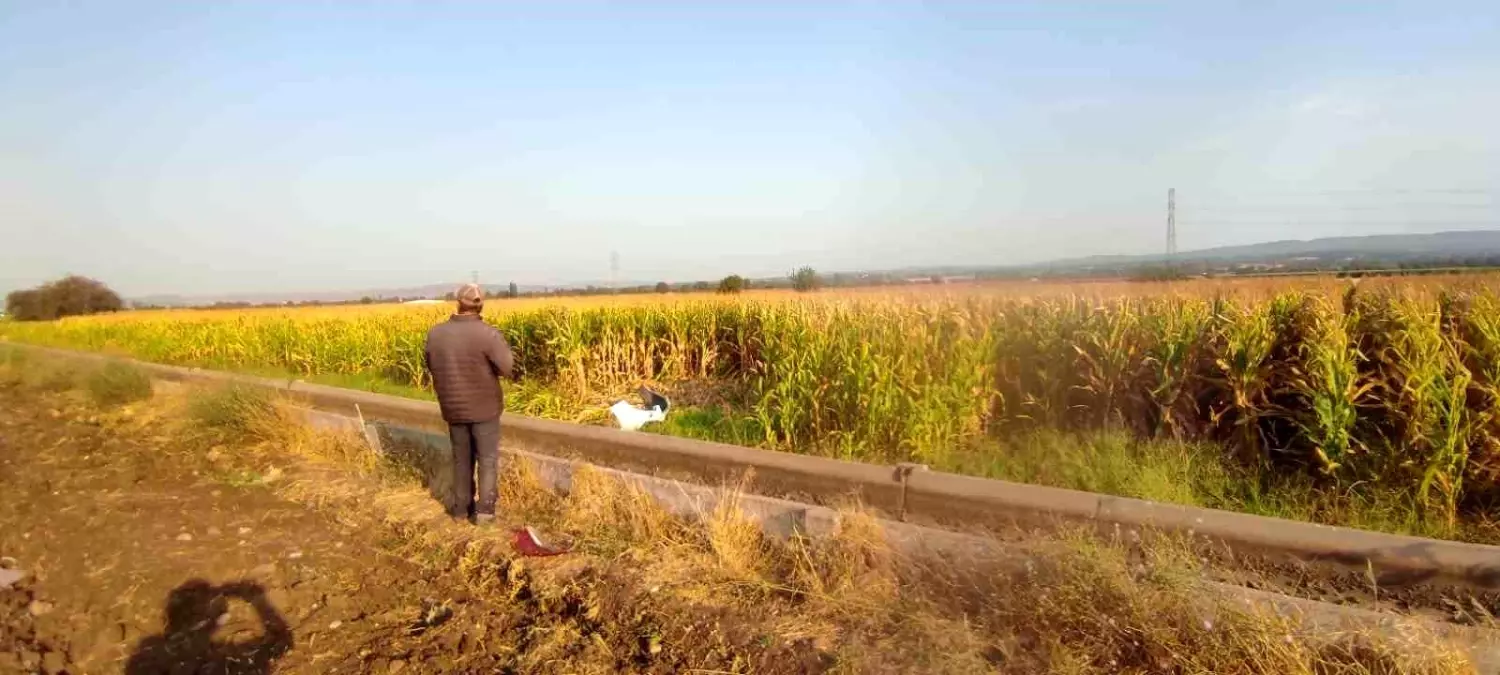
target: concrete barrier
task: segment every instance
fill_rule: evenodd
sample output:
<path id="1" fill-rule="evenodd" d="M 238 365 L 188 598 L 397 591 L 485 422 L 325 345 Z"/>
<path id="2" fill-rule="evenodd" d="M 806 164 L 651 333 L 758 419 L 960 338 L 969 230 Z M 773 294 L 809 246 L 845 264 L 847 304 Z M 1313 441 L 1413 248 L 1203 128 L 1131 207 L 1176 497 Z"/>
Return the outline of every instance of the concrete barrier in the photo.
<path id="1" fill-rule="evenodd" d="M 532 450 L 645 473 L 674 475 L 712 484 L 738 481 L 749 471 L 757 490 L 819 502 L 849 498 L 893 514 L 901 510 L 903 483 L 895 468 L 666 436 L 560 422 L 508 414 L 503 418 L 502 443 Z M 294 381 L 286 391 L 310 407 L 347 415 L 357 410 L 365 419 L 386 421 L 414 428 L 438 431 L 445 429 L 436 403 Z"/>
<path id="2" fill-rule="evenodd" d="M 1459 584 L 1481 589 L 1500 589 L 1500 547 L 1389 534 L 1217 510 L 933 472 L 915 472 L 907 483 L 907 513 L 923 515 L 922 521 L 949 526 L 984 524 L 1035 524 L 1048 518 L 1097 523 L 1106 528 L 1148 529 L 1185 533 L 1227 545 L 1236 550 L 1281 555 L 1374 573 L 1381 586 L 1400 586 L 1432 581 Z"/>
<path id="3" fill-rule="evenodd" d="M 761 526 L 769 536 L 782 539 L 798 534 L 824 537 L 837 529 L 837 512 L 823 507 L 769 497 L 741 494 L 735 490 L 634 473 L 510 447 L 502 450 L 502 468 L 508 463 L 520 461 L 530 464 L 544 487 L 563 493 L 571 490 L 573 477 L 580 468 L 586 467 L 623 484 L 639 489 L 675 515 L 701 519 L 714 512 L 728 499 L 734 500 L 734 506 Z M 453 480 L 451 447 L 447 435 L 375 422 L 366 424 L 376 429 L 384 453 L 421 476 L 431 494 L 446 506 L 451 506 Z M 305 410 L 306 419 L 315 427 L 362 434 L 359 421 L 316 410 Z"/>
<path id="4" fill-rule="evenodd" d="M 1489 590 L 1500 590 L 1500 547 L 1401 536 L 1146 501 L 929 471 L 908 465 L 894 467 L 852 462 L 509 415 L 504 418 L 503 442 L 509 449 L 533 451 L 637 473 L 684 479 L 710 485 L 739 481 L 748 471 L 753 477 L 749 490 L 824 506 L 852 497 L 895 519 L 958 528 L 1046 523 L 1060 519 L 1098 524 L 1102 527 L 1150 528 L 1189 533 L 1245 550 L 1283 555 L 1373 573 L 1383 587 L 1426 582 L 1458 584 Z M 159 377 L 181 381 L 257 386 L 282 391 L 318 410 L 411 428 L 440 432 L 444 427 L 435 403 L 307 383 L 134 362 Z M 103 361 L 109 357 L 47 348 L 25 348 L 64 357 Z"/>

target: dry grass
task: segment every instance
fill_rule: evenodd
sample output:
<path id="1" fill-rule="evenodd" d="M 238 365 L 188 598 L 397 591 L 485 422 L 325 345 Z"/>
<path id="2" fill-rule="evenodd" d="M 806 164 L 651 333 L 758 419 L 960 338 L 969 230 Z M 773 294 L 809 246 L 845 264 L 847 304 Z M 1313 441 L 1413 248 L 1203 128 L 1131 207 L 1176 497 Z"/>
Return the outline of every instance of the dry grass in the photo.
<path id="1" fill-rule="evenodd" d="M 765 585 L 771 572 L 770 547 L 764 536 L 758 523 L 746 516 L 740 508 L 740 493 L 732 493 L 719 502 L 702 524 L 702 534 L 706 539 L 718 571 L 729 581 L 760 587 Z"/>
<path id="2" fill-rule="evenodd" d="M 121 405 L 149 399 L 153 392 L 152 381 L 144 371 L 130 364 L 112 362 L 102 366 L 87 375 L 85 379 L 86 388 L 94 401 L 101 406 Z"/>
<path id="3" fill-rule="evenodd" d="M 586 467 L 574 472 L 561 517 L 555 524 L 564 530 L 579 537 L 585 551 L 609 557 L 643 544 L 667 547 L 682 543 L 688 537 L 685 524 L 662 509 L 650 496 L 639 490 L 630 489 L 598 471 Z"/>
<path id="4" fill-rule="evenodd" d="M 1316 633 L 1291 619 L 1258 607 L 1227 601 L 1202 586 L 1188 550 L 1163 542 L 1134 556 L 1130 550 L 1081 535 L 1061 538 L 1009 593 L 1010 602 L 996 606 L 996 620 L 1043 646 L 1060 672 L 1415 673 L 1468 672 L 1471 667 L 1457 654 L 1422 644 L 1434 638 L 1413 627 L 1414 640 L 1389 635 Z"/>
<path id="5" fill-rule="evenodd" d="M 457 568 L 476 593 L 527 605 L 550 622 L 544 638 L 528 644 L 525 662 L 537 667 L 558 658 L 575 659 L 582 671 L 604 672 L 623 649 L 650 663 L 733 672 L 972 672 L 1000 667 L 1007 672 L 1420 673 L 1472 673 L 1465 658 L 1430 641 L 1363 635 L 1318 635 L 1262 607 L 1239 604 L 1208 591 L 1190 546 L 1163 538 L 1144 550 L 1075 533 L 1029 545 L 1031 564 L 1019 569 L 910 558 L 892 548 L 877 520 L 854 510 L 845 513 L 837 537 L 770 541 L 737 507 L 734 491 L 700 523 L 671 516 L 644 493 L 594 470 L 578 471 L 567 496 L 545 490 L 535 468 L 522 460 L 508 465 L 501 486 L 506 516 L 579 541 L 578 552 L 558 560 L 515 560 L 500 538 L 447 522 L 419 486 L 404 482 L 372 486 L 368 457 L 341 481 L 321 472 L 279 487 L 288 497 L 328 507 L 362 504 L 401 536 L 403 555 L 439 568 Z M 291 452 L 330 469 L 368 452 L 355 440 L 306 431 L 282 416 L 276 422 L 288 435 L 263 447 L 269 453 Z M 794 668 L 747 668 L 761 651 L 781 648 L 803 660 Z"/>

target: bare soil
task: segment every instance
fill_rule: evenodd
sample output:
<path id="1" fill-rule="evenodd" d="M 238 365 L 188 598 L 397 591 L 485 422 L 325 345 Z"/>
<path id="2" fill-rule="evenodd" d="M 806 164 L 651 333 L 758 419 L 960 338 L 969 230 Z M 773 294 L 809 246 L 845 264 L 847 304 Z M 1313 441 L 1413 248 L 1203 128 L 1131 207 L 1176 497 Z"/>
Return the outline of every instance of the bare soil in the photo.
<path id="1" fill-rule="evenodd" d="M 416 573 L 407 562 L 387 555 L 369 535 L 326 515 L 279 499 L 265 488 L 229 486 L 167 450 L 168 438 L 107 433 L 102 426 L 33 399 L 9 398 L 0 409 L 0 551 L 29 577 L 0 595 L 0 672 L 113 672 L 128 663 L 128 672 L 248 672 L 264 672 L 273 660 L 285 672 L 393 672 L 417 662 L 462 668 L 464 633 L 421 624 L 434 607 L 448 606 L 456 619 L 483 624 L 493 614 L 454 587 Z"/>
<path id="2" fill-rule="evenodd" d="M 371 513 L 327 512 L 278 497 L 261 476 L 244 476 L 202 459 L 224 449 L 185 448 L 149 410 L 102 413 L 66 394 L 41 396 L 0 383 L 0 553 L 6 566 L 26 571 L 26 578 L 0 593 L 0 673 L 226 673 L 563 672 L 579 642 L 596 643 L 614 658 L 593 658 L 605 671 L 678 672 L 680 664 L 658 656 L 656 638 L 642 634 L 639 649 L 621 650 L 589 635 L 589 625 L 609 620 L 612 613 L 650 615 L 625 597 L 594 597 L 592 612 L 582 604 L 540 607 L 515 568 L 507 593 L 478 598 L 461 570 L 434 572 L 430 563 L 404 558 L 391 530 L 371 525 Z M 817 672 L 827 665 L 806 646 L 760 644 L 753 633 L 743 632 L 723 653 L 729 661 L 793 672 Z M 558 559 L 555 573 L 599 576 L 609 571 Z M 697 621 L 737 623 L 730 617 L 704 616 Z M 579 587 L 609 587 L 596 579 Z"/>

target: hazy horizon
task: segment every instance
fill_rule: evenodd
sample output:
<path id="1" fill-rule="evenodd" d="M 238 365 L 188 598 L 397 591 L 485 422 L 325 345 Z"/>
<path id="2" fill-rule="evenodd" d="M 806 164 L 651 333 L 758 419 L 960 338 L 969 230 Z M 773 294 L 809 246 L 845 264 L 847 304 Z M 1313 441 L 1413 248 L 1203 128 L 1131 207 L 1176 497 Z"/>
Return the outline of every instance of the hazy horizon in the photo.
<path id="1" fill-rule="evenodd" d="M 73 272 L 99 278 L 127 296 L 341 291 L 457 283 L 476 270 L 487 283 L 546 285 L 611 277 L 610 251 L 619 253 L 618 279 L 688 281 L 729 275 L 775 276 L 803 263 L 827 270 L 1022 263 L 1092 255 L 1153 253 L 1163 249 L 1166 188 L 1176 187 L 1181 250 L 1276 240 L 1500 228 L 1500 7 L 1490 3 L 1316 3 L 1099 5 L 677 4 L 549 6 L 121 3 L 31 4 L 0 0 L 0 293 Z"/>

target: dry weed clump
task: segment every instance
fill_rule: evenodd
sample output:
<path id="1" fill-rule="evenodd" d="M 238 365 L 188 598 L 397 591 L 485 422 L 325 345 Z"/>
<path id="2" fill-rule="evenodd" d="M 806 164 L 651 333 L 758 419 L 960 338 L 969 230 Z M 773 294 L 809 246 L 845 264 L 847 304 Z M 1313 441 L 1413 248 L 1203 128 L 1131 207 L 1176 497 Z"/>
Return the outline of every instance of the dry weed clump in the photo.
<path id="1" fill-rule="evenodd" d="M 1007 603 L 991 603 L 993 621 L 1020 637 L 1016 644 L 1046 653 L 1060 672 L 1356 673 L 1474 673 L 1467 657 L 1413 623 L 1405 636 L 1370 632 L 1330 633 L 1313 630 L 1298 619 L 1279 614 L 1270 607 L 1240 602 L 1204 585 L 1189 547 L 1163 538 L 1141 552 L 1076 533 L 1046 545 L 1049 550 L 1010 591 Z"/>

